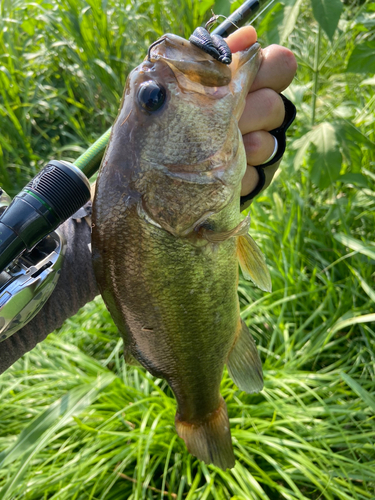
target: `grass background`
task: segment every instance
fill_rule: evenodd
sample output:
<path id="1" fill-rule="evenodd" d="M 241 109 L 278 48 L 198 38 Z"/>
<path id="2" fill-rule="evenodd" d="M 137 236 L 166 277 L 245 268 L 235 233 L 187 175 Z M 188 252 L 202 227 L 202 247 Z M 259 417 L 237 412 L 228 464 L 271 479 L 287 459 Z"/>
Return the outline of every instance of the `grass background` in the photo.
<path id="1" fill-rule="evenodd" d="M 265 388 L 260 395 L 245 395 L 224 374 L 221 391 L 227 402 L 237 463 L 234 469 L 225 473 L 190 456 L 174 430 L 175 401 L 167 385 L 137 368 L 128 367 L 123 363 L 121 341 L 110 317 L 99 297 L 0 377 L 0 493 L 2 500 L 82 499 L 241 499 L 262 500 L 375 499 L 375 388 L 374 274 L 375 246 L 375 112 L 374 78 L 375 8 L 373 2 L 330 0 L 330 19 L 324 18 L 325 0 L 288 0 L 276 3 L 255 22 L 262 44 L 283 43 L 295 52 L 299 65 L 298 75 L 287 93 L 299 108 L 280 175 L 251 208 L 252 234 L 267 257 L 273 281 L 273 294 L 264 294 L 241 280 L 239 290 L 242 316 L 254 331 L 264 366 Z M 33 1 L 2 0 L 0 7 L 0 184 L 12 195 L 51 157 L 73 160 L 110 126 L 116 114 L 127 73 L 142 60 L 148 45 L 167 30 L 187 37 L 211 12 L 226 14 L 240 4 L 226 1 L 86 0 Z"/>

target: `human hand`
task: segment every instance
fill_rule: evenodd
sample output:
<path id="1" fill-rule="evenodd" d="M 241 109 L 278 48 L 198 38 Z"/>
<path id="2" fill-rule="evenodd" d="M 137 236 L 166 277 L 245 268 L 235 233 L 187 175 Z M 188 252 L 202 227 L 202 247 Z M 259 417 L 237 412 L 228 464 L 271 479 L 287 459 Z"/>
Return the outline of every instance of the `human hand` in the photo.
<path id="1" fill-rule="evenodd" d="M 262 50 L 263 57 L 260 69 L 247 97 L 244 111 L 239 123 L 245 146 L 248 167 L 242 181 L 241 196 L 246 196 L 254 190 L 259 180 L 259 174 L 253 166 L 265 163 L 270 157 L 274 149 L 275 142 L 273 136 L 268 132 L 282 126 L 285 116 L 285 107 L 282 99 L 279 94 L 289 86 L 293 79 L 297 69 L 296 59 L 290 49 L 277 45 L 272 45 Z M 231 51 L 235 52 L 247 49 L 257 41 L 257 35 L 255 29 L 251 26 L 246 26 L 236 31 L 226 39 Z"/>

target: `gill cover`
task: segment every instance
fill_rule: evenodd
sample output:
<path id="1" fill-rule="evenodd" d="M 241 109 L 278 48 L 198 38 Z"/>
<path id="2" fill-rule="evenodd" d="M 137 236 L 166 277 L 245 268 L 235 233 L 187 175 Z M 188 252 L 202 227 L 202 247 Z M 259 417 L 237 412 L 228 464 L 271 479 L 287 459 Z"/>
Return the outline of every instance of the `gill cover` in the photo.
<path id="1" fill-rule="evenodd" d="M 168 33 L 152 45 L 144 62 L 129 75 L 120 111 L 114 126 L 100 172 L 100 186 L 96 198 L 111 199 L 111 203 L 96 203 L 104 218 L 111 217 L 111 205 L 121 207 L 125 214 L 134 204 L 139 215 L 161 227 L 175 236 L 188 236 L 206 218 L 219 211 L 229 203 L 240 184 L 246 168 L 246 157 L 238 124 L 238 120 L 244 108 L 246 96 L 259 68 L 261 58 L 259 45 L 255 44 L 250 49 L 233 54 L 233 63 L 227 67 L 183 38 Z"/>

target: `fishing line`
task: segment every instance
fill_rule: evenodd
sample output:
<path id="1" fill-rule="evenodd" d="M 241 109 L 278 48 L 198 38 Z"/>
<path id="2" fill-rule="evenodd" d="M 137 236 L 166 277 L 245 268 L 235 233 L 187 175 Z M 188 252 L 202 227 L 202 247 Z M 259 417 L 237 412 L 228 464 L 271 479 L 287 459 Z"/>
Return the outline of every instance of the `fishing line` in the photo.
<path id="1" fill-rule="evenodd" d="M 237 9 L 222 23 L 210 34 L 213 35 L 218 35 L 224 38 L 228 37 L 232 33 L 241 26 L 245 25 L 248 21 L 255 13 L 258 9 L 260 5 L 260 0 L 247 0 Z M 261 11 L 253 20 L 250 24 L 255 20 L 271 6 L 276 0 L 271 0 Z"/>
<path id="2" fill-rule="evenodd" d="M 205 25 L 205 27 L 209 32 L 209 28 L 213 28 L 212 27 L 216 22 L 218 22 L 218 19 L 222 17 L 223 18 L 226 20 L 228 19 L 226 16 L 222 15 L 215 15 L 213 11 L 214 10 L 211 10 L 212 14 L 211 20 L 210 18 Z M 233 26 L 237 29 L 239 29 L 239 25 L 238 27 L 234 22 L 229 20 Z"/>
<path id="3" fill-rule="evenodd" d="M 259 8 L 260 2 L 259 0 L 247 0 L 219 25 L 210 35 L 218 35 L 225 39 L 227 37 L 237 29 L 246 24 Z"/>
<path id="4" fill-rule="evenodd" d="M 251 25 L 252 24 L 273 4 L 276 0 L 272 0 L 257 14 L 249 24 Z"/>

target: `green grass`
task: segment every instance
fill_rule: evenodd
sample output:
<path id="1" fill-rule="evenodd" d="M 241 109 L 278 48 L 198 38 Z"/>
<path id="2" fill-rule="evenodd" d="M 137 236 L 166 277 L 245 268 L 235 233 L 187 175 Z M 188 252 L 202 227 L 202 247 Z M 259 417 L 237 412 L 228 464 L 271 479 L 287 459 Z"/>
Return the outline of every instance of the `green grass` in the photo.
<path id="1" fill-rule="evenodd" d="M 142 0 L 130 1 L 114 0 L 108 2 L 97 0 L 62 0 L 57 3 L 44 0 L 29 2 L 25 0 L 3 0 L 0 4 L 0 93 L 0 183 L 9 194 L 15 194 L 37 170 L 51 158 L 62 158 L 73 161 L 81 153 L 112 124 L 117 112 L 128 72 L 140 63 L 145 56 L 149 44 L 165 32 L 173 31 L 183 36 L 188 36 L 214 1 L 199 2 L 195 0 L 187 0 L 183 2 Z"/>
<path id="2" fill-rule="evenodd" d="M 314 67 L 318 29 L 306 0 L 288 41 L 299 61 L 299 73 L 289 92 L 299 109 L 281 174 L 251 207 L 252 225 L 251 232 L 268 259 L 274 291 L 266 295 L 241 280 L 239 288 L 242 315 L 255 335 L 264 365 L 265 388 L 260 395 L 245 395 L 224 374 L 221 391 L 227 402 L 237 463 L 228 473 L 201 463 L 189 455 L 174 429 L 175 400 L 168 386 L 139 369 L 125 366 L 117 330 L 99 298 L 85 307 L 61 329 L 10 368 L 0 379 L 0 483 L 2 500 L 188 499 L 277 500 L 362 500 L 375 498 L 375 283 L 375 177 L 374 84 L 363 83 L 372 75 L 348 73 L 346 69 L 353 47 L 375 38 L 375 10 L 369 2 L 353 2 L 344 13 L 332 44 L 321 34 L 320 61 Z M 27 4 L 23 1 L 3 2 L 3 30 L 0 41 L 13 55 L 2 59 L 16 87 L 3 90 L 0 112 L 2 139 L 1 181 L 15 192 L 50 153 L 72 159 L 111 123 L 128 69 L 142 59 L 148 42 L 167 30 L 186 35 L 204 10 L 202 4 L 156 2 L 102 3 L 88 2 L 60 1 L 58 10 L 44 2 Z M 275 41 L 275 26 L 283 26 L 286 11 L 278 6 L 258 25 L 264 44 Z M 6 19 L 20 19 L 24 8 L 31 9 L 34 33 L 23 32 L 17 24 Z M 325 151 L 312 134 L 330 131 L 335 130 Z M 90 31 L 95 32 L 100 43 L 90 45 Z M 114 73 L 95 62 L 106 62 Z M 83 30 L 86 14 L 92 17 Z M 318 69 L 318 85 L 312 86 Z M 37 127 L 48 135 L 44 140 Z"/>

